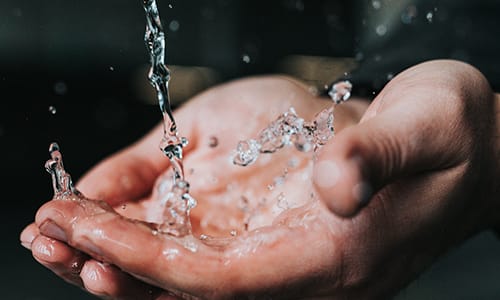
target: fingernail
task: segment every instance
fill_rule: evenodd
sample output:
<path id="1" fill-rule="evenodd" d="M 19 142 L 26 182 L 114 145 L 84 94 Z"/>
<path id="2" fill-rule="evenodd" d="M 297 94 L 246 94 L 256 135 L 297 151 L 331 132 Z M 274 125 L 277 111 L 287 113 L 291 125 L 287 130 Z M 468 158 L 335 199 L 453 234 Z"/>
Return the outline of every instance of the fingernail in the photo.
<path id="1" fill-rule="evenodd" d="M 31 250 L 31 246 L 33 241 L 36 236 L 31 230 L 25 229 L 21 234 L 20 238 L 21 244 L 24 247 L 29 250 Z"/>
<path id="2" fill-rule="evenodd" d="M 25 248 L 29 250 L 31 250 L 31 243 L 21 241 L 21 245 Z"/>
<path id="3" fill-rule="evenodd" d="M 61 241 L 66 242 L 67 238 L 66 234 L 57 224 L 50 220 L 46 220 L 40 227 L 40 232 L 41 232 L 45 235 L 58 240 Z"/>

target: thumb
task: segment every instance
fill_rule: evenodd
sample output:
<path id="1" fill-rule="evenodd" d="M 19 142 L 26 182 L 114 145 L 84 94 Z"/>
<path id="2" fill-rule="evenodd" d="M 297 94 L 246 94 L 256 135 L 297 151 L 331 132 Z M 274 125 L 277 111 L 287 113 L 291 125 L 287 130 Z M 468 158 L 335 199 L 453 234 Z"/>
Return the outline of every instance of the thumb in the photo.
<path id="1" fill-rule="evenodd" d="M 377 191 L 395 179 L 419 172 L 447 167 L 459 162 L 459 156 L 455 150 L 460 148 L 458 136 L 452 132 L 448 132 L 446 128 L 458 128 L 451 123 L 453 119 L 445 113 L 438 116 L 437 109 L 432 110 L 420 107 L 410 108 L 401 108 L 393 107 L 361 123 L 343 130 L 322 148 L 315 163 L 313 173 L 313 182 L 320 197 L 333 212 L 341 216 L 351 216 L 367 203 Z"/>

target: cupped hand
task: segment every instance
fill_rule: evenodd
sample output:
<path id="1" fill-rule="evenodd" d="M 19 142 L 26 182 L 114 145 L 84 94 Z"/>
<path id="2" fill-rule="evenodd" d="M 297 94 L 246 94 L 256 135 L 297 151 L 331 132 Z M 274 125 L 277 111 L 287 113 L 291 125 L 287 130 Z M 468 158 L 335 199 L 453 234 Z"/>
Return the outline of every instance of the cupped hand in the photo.
<path id="1" fill-rule="evenodd" d="M 332 102 L 312 95 L 304 85 L 285 77 L 264 77 L 241 80 L 223 85 L 203 93 L 178 110 L 175 115 L 182 135 L 188 136 L 190 142 L 185 155 L 185 174 L 191 185 L 191 195 L 198 200 L 198 206 L 191 211 L 193 236 L 178 238 L 158 233 L 150 222 L 158 221 L 158 189 L 165 179 L 168 161 L 158 148 L 162 130 L 160 126 L 139 142 L 99 164 L 80 180 L 77 188 L 89 199 L 104 199 L 111 207 L 94 200 L 51 200 L 38 211 L 35 224 L 28 226 L 21 238 L 37 260 L 68 281 L 83 287 L 95 295 L 120 299 L 167 299 L 173 294 L 183 297 L 218 298 L 275 295 L 285 298 L 328 294 L 340 284 L 342 250 L 334 237 L 335 218 L 315 196 L 311 180 L 312 172 L 311 152 L 304 154 L 288 146 L 272 155 L 264 154 L 252 166 L 242 167 L 233 164 L 231 155 L 239 140 L 255 137 L 271 121 L 293 106 L 299 115 L 308 120 Z M 335 130 L 356 124 L 367 105 L 364 101 L 353 101 L 336 109 Z"/>
<path id="2" fill-rule="evenodd" d="M 403 72 L 389 82 L 371 104 L 358 125 L 345 129 L 323 148 L 314 169 L 314 183 L 320 197 L 333 213 L 350 219 L 353 223 L 346 232 L 339 233 L 343 250 L 344 288 L 351 288 L 360 294 L 353 299 L 377 298 L 381 295 L 391 294 L 414 278 L 443 253 L 476 233 L 499 225 L 500 163 L 500 96 L 493 93 L 486 79 L 478 70 L 464 63 L 448 60 L 436 60 L 417 65 Z"/>
<path id="3" fill-rule="evenodd" d="M 238 140 L 255 136 L 262 126 L 293 105 L 299 114 L 310 119 L 326 102 L 315 100 L 298 84 L 282 79 L 248 80 L 222 86 L 202 95 L 177 112 L 180 128 L 187 128 L 192 144 L 186 159 L 186 170 L 199 206 L 192 211 L 194 236 L 204 233 L 217 238 L 181 240 L 154 233 L 148 223 L 132 222 L 93 202 L 51 201 L 39 210 L 36 222 L 42 233 L 31 244 L 32 249 L 48 246 L 62 258 L 45 264 L 65 278 L 72 281 L 70 262 L 79 259 L 86 261 L 78 279 L 92 292 L 118 298 L 170 297 L 166 290 L 185 297 L 216 298 L 263 297 L 300 298 L 326 296 L 330 298 L 375 299 L 389 297 L 418 275 L 442 253 L 478 231 L 498 223 L 498 187 L 493 180 L 498 177 L 498 122 L 495 115 L 495 97 L 483 76 L 471 66 L 453 61 L 433 61 L 413 67 L 394 78 L 377 97 L 357 124 L 358 116 L 364 105 L 338 106 L 345 110 L 336 114 L 339 127 L 346 127 L 323 148 L 314 163 L 313 186 L 307 177 L 310 158 L 288 149 L 268 160 L 263 158 L 252 167 L 236 168 L 229 163 L 228 153 Z M 154 151 L 158 138 L 156 133 L 90 172 L 81 188 L 88 197 L 107 199 L 114 205 L 128 204 L 123 213 L 148 221 L 151 213 L 147 192 L 167 166 L 157 164 L 161 159 Z M 138 158 L 142 165 L 139 178 L 123 178 L 110 171 L 114 161 L 126 164 L 130 157 Z M 277 187 L 265 189 L 292 159 L 297 161 L 288 169 L 284 191 Z M 282 191 L 291 209 L 283 210 L 277 199 L 281 197 Z M 209 146 L 214 135 L 220 143 L 215 149 Z M 108 187 L 121 185 L 126 194 Z M 92 188 L 104 183 L 109 185 L 105 188 Z M 249 225 L 248 233 L 241 224 Z M 92 195 L 92 189 L 102 193 Z"/>

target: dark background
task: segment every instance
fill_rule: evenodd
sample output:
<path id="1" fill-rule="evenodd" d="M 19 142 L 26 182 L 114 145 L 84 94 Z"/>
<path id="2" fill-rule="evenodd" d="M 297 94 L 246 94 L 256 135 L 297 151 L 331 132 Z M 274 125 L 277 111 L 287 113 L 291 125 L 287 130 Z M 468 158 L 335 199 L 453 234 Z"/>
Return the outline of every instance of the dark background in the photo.
<path id="1" fill-rule="evenodd" d="M 83 291 L 68 285 L 33 260 L 29 251 L 21 247 L 18 237 L 23 227 L 31 222 L 38 207 L 52 197 L 50 178 L 43 166 L 48 157 L 48 146 L 54 140 L 60 144 L 67 169 L 76 180 L 90 167 L 106 156 L 134 141 L 160 120 L 161 115 L 152 92 L 145 79 L 148 57 L 142 41 L 145 23 L 141 1 L 108 0 L 104 1 L 48 0 L 43 1 L 1 0 L 0 6 L 0 154 L 3 159 L 0 177 L 3 204 L 1 233 L 3 240 L 0 246 L 2 257 L 0 277 L 2 299 L 94 299 Z M 172 96 L 175 107 L 194 94 L 214 84 L 251 74 L 288 73 L 320 87 L 355 67 L 357 51 L 353 10 L 349 1 L 234 1 L 228 0 L 184 1 L 159 1 L 160 12 L 167 34 L 167 63 L 172 66 Z M 500 265 L 500 244 L 491 233 L 484 233 L 450 253 L 401 294 L 398 299 L 497 299 L 500 292 L 497 282 Z M 304 68 L 311 65 L 317 69 Z"/>

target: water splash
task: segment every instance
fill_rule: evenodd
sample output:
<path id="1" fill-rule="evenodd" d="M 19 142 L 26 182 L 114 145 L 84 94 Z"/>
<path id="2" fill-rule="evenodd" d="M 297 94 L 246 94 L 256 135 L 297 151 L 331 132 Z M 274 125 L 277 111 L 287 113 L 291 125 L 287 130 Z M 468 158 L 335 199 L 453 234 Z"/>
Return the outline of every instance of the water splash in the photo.
<path id="1" fill-rule="evenodd" d="M 187 146 L 188 140 L 183 137 L 179 137 L 178 130 L 172 111 L 169 95 L 169 87 L 170 73 L 165 63 L 165 33 L 161 22 L 157 5 L 155 0 L 143 0 L 143 5 L 146 16 L 146 28 L 144 37 L 144 41 L 149 52 L 151 65 L 148 75 L 148 79 L 156 91 L 159 104 L 163 117 L 163 135 L 160 145 L 161 151 L 167 156 L 171 163 L 174 172 L 172 177 L 173 183 L 172 188 L 164 204 L 164 222 L 158 227 L 161 232 L 177 236 L 183 236 L 191 233 L 191 228 L 189 220 L 189 211 L 196 205 L 196 201 L 189 195 L 189 183 L 184 179 L 183 158 L 183 148 Z"/>
<path id="2" fill-rule="evenodd" d="M 273 153 L 282 148 L 289 145 L 294 145 L 296 149 L 302 152 L 316 151 L 320 147 L 328 142 L 328 141 L 334 134 L 334 106 L 346 101 L 351 97 L 352 85 L 349 81 L 342 81 L 332 85 L 332 87 L 328 93 L 333 102 L 333 105 L 319 112 L 311 122 L 307 122 L 302 118 L 299 117 L 293 107 L 281 115 L 260 132 L 257 139 L 252 139 L 240 141 L 237 146 L 233 158 L 233 163 L 237 165 L 244 166 L 252 164 L 257 160 L 261 153 Z"/>
<path id="3" fill-rule="evenodd" d="M 81 194 L 74 186 L 70 174 L 65 171 L 63 163 L 62 156 L 60 149 L 57 143 L 54 142 L 49 145 L 49 153 L 51 158 L 45 163 L 45 168 L 47 172 L 51 174 L 54 193 L 54 199 L 64 199 L 71 195 L 80 196 Z"/>

